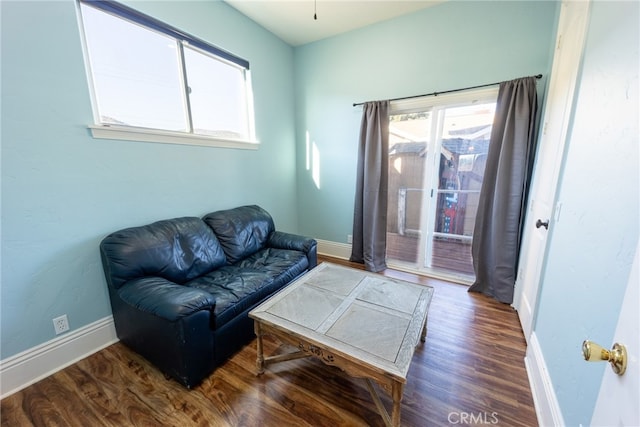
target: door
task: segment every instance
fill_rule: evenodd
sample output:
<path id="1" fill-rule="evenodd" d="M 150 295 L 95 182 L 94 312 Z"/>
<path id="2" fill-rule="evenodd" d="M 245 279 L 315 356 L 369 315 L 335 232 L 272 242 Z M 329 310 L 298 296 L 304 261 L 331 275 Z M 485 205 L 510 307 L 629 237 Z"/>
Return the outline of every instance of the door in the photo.
<path id="1" fill-rule="evenodd" d="M 619 377 L 610 369 L 606 368 L 590 426 L 640 426 L 640 410 L 638 404 L 640 400 L 640 370 L 638 364 L 638 358 L 640 354 L 640 337 L 638 333 L 638 325 L 640 321 L 638 310 L 638 303 L 640 296 L 639 252 L 640 248 L 640 243 L 637 248 L 618 322 L 613 342 L 618 342 L 626 347 L 628 358 L 628 363 L 625 374 Z M 613 344 L 614 343 L 599 343 L 603 345 Z"/>
<path id="2" fill-rule="evenodd" d="M 474 275 L 471 254 L 471 244 L 480 190 L 496 104 L 497 87 L 487 89 L 392 103 L 390 119 L 387 244 L 387 264 L 396 268 L 412 270 L 464 283 L 472 283 Z"/>
<path id="3" fill-rule="evenodd" d="M 562 1 L 556 44 L 545 109 L 542 132 L 540 138 L 525 224 L 513 305 L 518 313 L 525 337 L 528 341 L 531 334 L 535 314 L 540 276 L 547 244 L 547 232 L 553 227 L 554 217 L 560 214 L 561 206 L 553 207 L 560 168 L 562 162 L 576 84 L 585 39 L 589 1 Z M 541 225 L 535 226 L 538 220 L 547 222 L 547 226 Z"/>

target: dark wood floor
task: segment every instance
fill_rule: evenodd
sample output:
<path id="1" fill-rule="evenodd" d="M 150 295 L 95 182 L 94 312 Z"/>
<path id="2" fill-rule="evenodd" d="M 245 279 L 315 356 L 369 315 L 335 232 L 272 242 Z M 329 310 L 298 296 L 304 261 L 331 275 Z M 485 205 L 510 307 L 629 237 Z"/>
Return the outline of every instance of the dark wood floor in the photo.
<path id="1" fill-rule="evenodd" d="M 113 345 L 1 401 L 1 426 L 326 426 L 383 426 L 363 380 L 350 378 L 337 369 L 312 359 L 295 360 L 272 366 L 260 377 L 255 376 L 255 341 L 240 351 L 199 386 L 190 391 L 167 379 L 146 361 L 119 343 Z M 467 292 L 467 287 L 395 271 L 387 270 L 385 275 L 433 286 L 435 291 L 430 310 L 427 341 L 417 348 L 409 373 L 402 404 L 402 425 L 407 426 L 488 425 L 536 427 L 537 421 L 524 364 L 525 344 L 515 310 L 484 296 Z M 272 340 L 265 340 L 266 353 L 285 350 Z M 381 391 L 384 404 L 390 407 L 390 399 Z"/>

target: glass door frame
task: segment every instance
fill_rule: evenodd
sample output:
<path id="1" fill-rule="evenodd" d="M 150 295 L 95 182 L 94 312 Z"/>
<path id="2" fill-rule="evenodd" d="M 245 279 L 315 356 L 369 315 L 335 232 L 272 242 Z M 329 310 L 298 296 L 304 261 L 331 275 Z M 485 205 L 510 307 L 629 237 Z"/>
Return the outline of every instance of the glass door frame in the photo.
<path id="1" fill-rule="evenodd" d="M 431 96 L 401 100 L 391 102 L 389 116 L 414 113 L 425 112 L 431 112 L 431 126 L 427 148 L 427 157 L 425 161 L 426 171 L 423 177 L 424 196 L 422 200 L 422 205 L 420 222 L 417 264 L 390 259 L 386 261 L 390 267 L 469 285 L 473 282 L 474 277 L 461 273 L 445 271 L 432 267 L 431 256 L 433 252 L 433 237 L 439 234 L 458 238 L 472 240 L 471 236 L 444 234 L 435 231 L 437 215 L 438 197 L 439 193 L 463 193 L 460 189 L 447 191 L 439 188 L 440 168 L 440 155 L 442 147 L 442 136 L 444 125 L 444 114 L 446 109 L 486 103 L 496 101 L 498 92 L 498 86 L 482 89 L 435 96 Z"/>

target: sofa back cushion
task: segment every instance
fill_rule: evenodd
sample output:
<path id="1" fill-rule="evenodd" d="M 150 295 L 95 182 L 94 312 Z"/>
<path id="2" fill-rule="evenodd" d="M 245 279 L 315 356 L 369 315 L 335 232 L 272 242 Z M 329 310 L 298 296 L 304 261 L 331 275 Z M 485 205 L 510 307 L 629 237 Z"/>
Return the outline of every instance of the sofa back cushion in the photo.
<path id="1" fill-rule="evenodd" d="M 229 263 L 233 264 L 262 249 L 266 246 L 269 236 L 275 229 L 273 220 L 269 213 L 257 205 L 251 205 L 209 213 L 203 219 L 214 231 L 223 248 Z"/>
<path id="2" fill-rule="evenodd" d="M 218 240 L 213 232 L 199 217 L 184 217 L 160 221 L 144 226 L 128 228 L 111 234 L 104 239 L 100 245 L 103 264 L 107 280 L 112 287 L 117 289 L 128 280 L 148 276 L 159 276 L 173 282 L 181 284 L 209 272 L 226 264 L 226 258 Z"/>

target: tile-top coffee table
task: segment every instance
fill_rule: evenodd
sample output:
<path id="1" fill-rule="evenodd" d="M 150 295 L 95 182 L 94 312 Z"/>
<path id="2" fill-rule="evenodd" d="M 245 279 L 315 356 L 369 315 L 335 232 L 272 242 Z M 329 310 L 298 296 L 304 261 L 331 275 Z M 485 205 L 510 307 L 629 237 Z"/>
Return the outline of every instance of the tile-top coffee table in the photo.
<path id="1" fill-rule="evenodd" d="M 433 293 L 433 288 L 329 263 L 322 263 L 248 313 L 254 320 L 257 339 L 257 368 L 260 375 L 269 364 L 310 356 L 317 357 L 325 363 L 339 367 L 351 376 L 365 378 L 368 388 L 377 407 L 387 425 L 400 426 L 400 405 L 409 367 L 419 339 L 425 340 L 428 309 Z M 299 351 L 265 358 L 263 354 L 262 338 L 264 334 L 272 335 L 280 341 L 297 347 Z M 370 380 L 376 381 L 393 399 L 392 413 L 390 418 Z"/>

